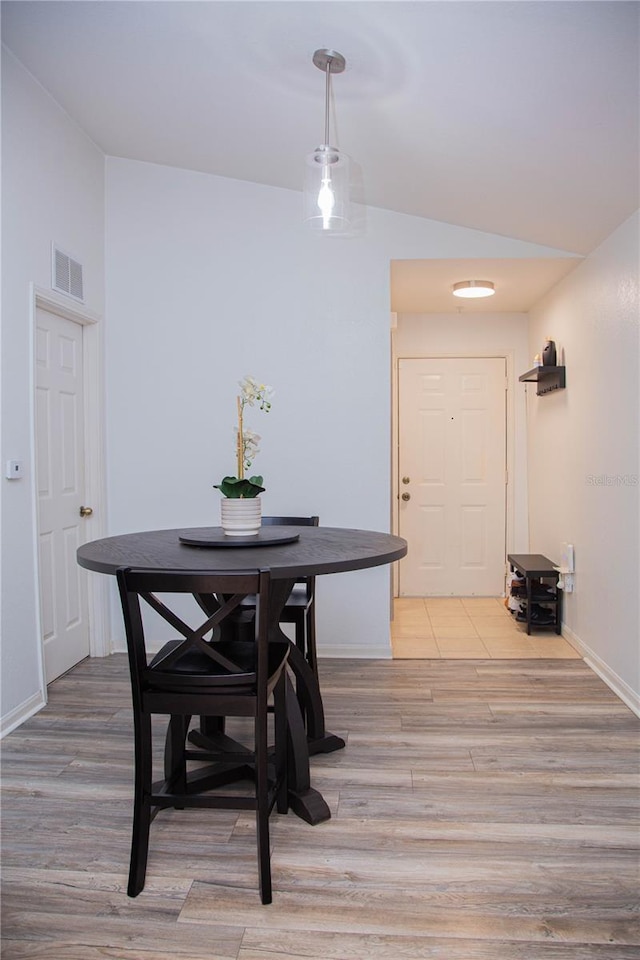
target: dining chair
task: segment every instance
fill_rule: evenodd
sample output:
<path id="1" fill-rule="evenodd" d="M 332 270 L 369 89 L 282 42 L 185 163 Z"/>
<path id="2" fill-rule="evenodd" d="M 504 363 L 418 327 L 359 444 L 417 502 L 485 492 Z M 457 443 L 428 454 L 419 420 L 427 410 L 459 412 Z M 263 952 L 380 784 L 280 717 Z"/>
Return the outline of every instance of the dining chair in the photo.
<path id="1" fill-rule="evenodd" d="M 306 659 L 313 671 L 317 674 L 316 629 L 315 616 L 315 576 L 296 581 L 279 618 L 280 623 L 294 624 L 294 638 L 296 645 Z M 263 516 L 262 525 L 301 526 L 319 526 L 319 517 L 271 516 Z M 245 610 L 251 609 L 254 605 L 250 597 L 242 605 Z"/>
<path id="2" fill-rule="evenodd" d="M 269 818 L 275 804 L 279 813 L 287 813 L 287 775 L 286 666 L 289 644 L 268 637 L 270 572 L 263 570 L 210 574 L 186 571 L 156 571 L 122 568 L 116 571 L 125 624 L 133 703 L 135 755 L 135 781 L 128 895 L 135 898 L 144 888 L 151 822 L 162 808 L 202 807 L 255 810 L 260 891 L 263 905 L 272 901 L 269 837 Z M 218 738 L 207 736 L 206 749 L 194 749 L 188 734 L 192 716 L 217 717 L 248 717 L 254 719 L 251 748 L 230 739 L 221 729 Z M 171 594 L 204 594 L 217 598 L 217 609 L 193 629 L 169 606 Z M 164 753 L 164 778 L 154 783 L 152 779 L 152 717 L 155 713 L 169 716 Z M 180 635 L 167 642 L 154 657 L 148 651 L 148 607 Z M 246 623 L 239 640 L 235 624 L 240 603 L 249 595 L 256 598 L 256 614 L 251 619 L 252 637 L 246 640 Z M 246 778 L 253 784 L 249 796 L 220 792 L 221 786 Z M 270 753 L 268 745 L 268 703 L 273 694 L 275 750 Z M 195 771 L 187 768 L 193 760 L 201 764 Z"/>

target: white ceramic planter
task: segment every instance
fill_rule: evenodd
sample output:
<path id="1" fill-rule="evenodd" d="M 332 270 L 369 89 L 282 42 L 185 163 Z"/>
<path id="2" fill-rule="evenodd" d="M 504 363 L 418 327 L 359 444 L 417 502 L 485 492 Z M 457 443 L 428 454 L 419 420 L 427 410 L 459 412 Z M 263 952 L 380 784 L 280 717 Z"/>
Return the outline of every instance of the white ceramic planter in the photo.
<path id="1" fill-rule="evenodd" d="M 257 535 L 261 527 L 261 501 L 259 497 L 245 499 L 241 498 L 235 499 L 225 498 L 221 499 L 221 525 L 226 536 L 233 536 L 244 537 Z"/>

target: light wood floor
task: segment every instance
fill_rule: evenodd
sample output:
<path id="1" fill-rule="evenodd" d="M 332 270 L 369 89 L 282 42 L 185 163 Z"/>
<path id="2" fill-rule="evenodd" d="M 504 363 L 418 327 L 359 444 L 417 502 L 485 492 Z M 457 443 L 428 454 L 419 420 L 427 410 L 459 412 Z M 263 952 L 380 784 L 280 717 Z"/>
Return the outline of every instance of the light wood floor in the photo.
<path id="1" fill-rule="evenodd" d="M 556 659 L 568 659 L 579 658 L 579 654 L 565 639 L 550 629 L 539 629 L 528 636 L 525 625 L 518 622 L 505 606 L 503 598 L 399 598 L 394 601 L 394 617 L 391 626 L 393 656 L 397 659 Z"/>
<path id="2" fill-rule="evenodd" d="M 126 898 L 132 769 L 131 730 L 126 659 L 120 654 L 104 660 L 87 660 L 51 686 L 49 706 L 3 741 L 3 960 L 425 960 L 629 960 L 640 957 L 638 910 L 639 721 L 581 660 L 320 661 L 328 729 L 347 738 L 346 750 L 312 759 L 312 779 L 330 804 L 333 819 L 313 828 L 291 815 L 272 815 L 274 903 L 264 908 L 258 900 L 253 821 L 248 813 L 209 810 L 163 811 L 153 824 L 147 886 L 136 900 Z"/>

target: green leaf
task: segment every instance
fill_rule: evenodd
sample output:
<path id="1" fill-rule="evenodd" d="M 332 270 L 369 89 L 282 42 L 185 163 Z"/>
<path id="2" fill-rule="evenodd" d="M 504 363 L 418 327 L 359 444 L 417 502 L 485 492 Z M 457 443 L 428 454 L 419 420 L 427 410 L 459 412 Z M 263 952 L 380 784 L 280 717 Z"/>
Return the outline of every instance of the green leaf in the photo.
<path id="1" fill-rule="evenodd" d="M 248 479 L 244 478 L 240 479 L 233 477 L 225 477 L 220 484 L 213 485 L 220 490 L 224 497 L 231 499 L 237 499 L 241 498 L 250 499 L 257 497 L 265 488 L 261 485 L 263 478 L 258 476 Z"/>

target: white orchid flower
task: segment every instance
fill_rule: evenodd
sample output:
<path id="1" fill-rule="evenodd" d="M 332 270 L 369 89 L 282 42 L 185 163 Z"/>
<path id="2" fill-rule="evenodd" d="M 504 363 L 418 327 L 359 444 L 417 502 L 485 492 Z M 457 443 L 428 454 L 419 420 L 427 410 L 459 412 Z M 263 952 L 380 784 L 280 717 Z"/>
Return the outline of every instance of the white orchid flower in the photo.
<path id="1" fill-rule="evenodd" d="M 247 375 L 239 383 L 241 391 L 241 395 L 240 399 L 242 407 L 246 405 L 253 406 L 257 404 L 261 410 L 268 412 L 271 406 L 271 401 L 274 391 L 270 386 L 262 383 L 258 383 L 253 377 Z"/>
<path id="2" fill-rule="evenodd" d="M 255 457 L 259 452 L 259 443 L 261 439 L 260 435 L 251 430 L 245 429 L 242 436 L 242 451 L 243 461 L 245 469 L 249 468 Z"/>
<path id="3" fill-rule="evenodd" d="M 237 422 L 235 438 L 237 478 L 225 478 L 222 484 L 213 485 L 222 490 L 224 497 L 254 497 L 264 489 L 261 477 L 254 477 L 247 481 L 244 471 L 250 467 L 259 450 L 260 435 L 245 427 L 243 414 L 245 406 L 257 406 L 264 412 L 269 412 L 274 391 L 269 385 L 259 382 L 253 377 L 247 375 L 239 381 L 240 393 L 236 396 Z"/>

